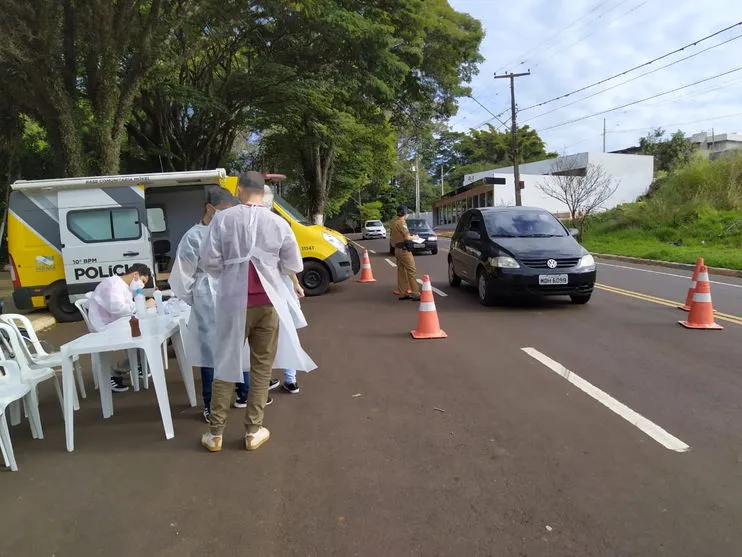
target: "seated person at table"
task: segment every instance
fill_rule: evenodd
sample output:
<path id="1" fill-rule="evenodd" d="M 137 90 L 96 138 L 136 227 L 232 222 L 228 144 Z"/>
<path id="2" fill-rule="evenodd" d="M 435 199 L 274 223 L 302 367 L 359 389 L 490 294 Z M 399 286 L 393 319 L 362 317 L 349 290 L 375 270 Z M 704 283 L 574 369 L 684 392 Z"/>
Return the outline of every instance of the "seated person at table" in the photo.
<path id="1" fill-rule="evenodd" d="M 110 324 L 119 319 L 133 315 L 135 311 L 135 304 L 133 298 L 137 290 L 142 289 L 152 276 L 150 269 L 144 264 L 135 264 L 130 267 L 126 275 L 109 277 L 100 282 L 89 298 L 88 305 L 88 317 L 95 332 L 100 331 Z M 111 378 L 111 389 L 115 392 L 122 392 L 129 389 L 123 382 L 122 377 L 118 375 Z M 115 371 L 122 372 L 128 369 L 128 358 L 114 367 Z M 150 299 L 146 301 L 148 307 L 154 307 L 154 300 Z"/>

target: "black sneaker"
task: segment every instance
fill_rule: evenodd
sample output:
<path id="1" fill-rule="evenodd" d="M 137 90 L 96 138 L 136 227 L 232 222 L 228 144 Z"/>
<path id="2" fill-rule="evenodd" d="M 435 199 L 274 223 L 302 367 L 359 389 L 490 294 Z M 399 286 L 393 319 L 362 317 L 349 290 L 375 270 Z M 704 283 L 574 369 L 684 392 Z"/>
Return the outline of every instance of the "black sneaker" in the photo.
<path id="1" fill-rule="evenodd" d="M 139 378 L 142 379 L 144 378 L 144 374 L 143 373 L 142 368 L 140 365 L 138 372 Z M 149 378 L 151 377 L 151 373 L 148 367 L 148 371 L 147 376 Z"/>
<path id="2" fill-rule="evenodd" d="M 283 385 L 283 389 L 287 392 L 293 394 L 297 394 L 301 391 L 300 390 L 298 386 L 298 383 L 294 382 L 292 383 L 284 383 Z"/>
<path id="3" fill-rule="evenodd" d="M 247 400 L 239 400 L 239 399 L 235 401 L 234 406 L 236 408 L 246 408 L 247 404 Z M 267 406 L 273 403 L 273 399 L 269 395 L 266 402 L 266 406 Z"/>
<path id="4" fill-rule="evenodd" d="M 269 391 L 273 390 L 279 387 L 280 384 L 279 380 L 275 379 L 271 379 L 269 383 Z"/>
<path id="5" fill-rule="evenodd" d="M 114 392 L 125 392 L 129 390 L 129 387 L 123 384 L 123 380 L 119 377 L 111 377 L 111 390 Z"/>
<path id="6" fill-rule="evenodd" d="M 210 423 L 210 409 L 205 407 L 202 414 L 204 419 L 207 424 Z"/>

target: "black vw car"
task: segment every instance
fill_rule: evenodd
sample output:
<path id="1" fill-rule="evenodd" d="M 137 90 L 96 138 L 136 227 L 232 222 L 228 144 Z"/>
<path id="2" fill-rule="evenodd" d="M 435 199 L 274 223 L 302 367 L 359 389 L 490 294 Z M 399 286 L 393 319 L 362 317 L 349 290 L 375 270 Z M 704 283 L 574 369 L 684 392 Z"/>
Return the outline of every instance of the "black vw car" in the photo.
<path id="1" fill-rule="evenodd" d="M 476 286 L 482 304 L 491 305 L 501 298 L 516 296 L 569 296 L 574 304 L 586 304 L 590 299 L 596 278 L 596 270 L 594 258 L 576 241 L 577 230 L 567 230 L 550 212 L 538 208 L 516 207 L 490 207 L 469 210 L 462 215 L 452 239 L 448 262 L 449 283 L 457 287 L 463 280 Z"/>
<path id="2" fill-rule="evenodd" d="M 406 222 L 410 235 L 419 237 L 425 240 L 423 243 L 415 244 L 411 244 L 413 253 L 429 251 L 432 255 L 437 255 L 438 251 L 438 244 L 436 234 L 424 219 L 414 218 L 408 218 Z M 394 255 L 394 248 L 390 240 L 390 254 Z"/>

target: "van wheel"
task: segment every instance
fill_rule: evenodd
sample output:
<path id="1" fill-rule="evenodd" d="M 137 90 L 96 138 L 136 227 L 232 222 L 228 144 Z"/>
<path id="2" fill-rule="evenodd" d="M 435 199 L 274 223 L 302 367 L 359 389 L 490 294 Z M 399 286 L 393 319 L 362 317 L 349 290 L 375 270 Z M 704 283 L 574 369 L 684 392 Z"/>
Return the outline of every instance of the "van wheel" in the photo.
<path id="1" fill-rule="evenodd" d="M 330 274 L 326 267 L 321 263 L 316 261 L 309 261 L 305 263 L 300 280 L 303 288 L 307 296 L 317 296 L 323 294 L 328 290 L 331 280 Z"/>
<path id="2" fill-rule="evenodd" d="M 57 322 L 63 323 L 80 321 L 82 318 L 76 306 L 70 301 L 66 283 L 60 283 L 51 287 L 48 296 L 48 309 Z"/>

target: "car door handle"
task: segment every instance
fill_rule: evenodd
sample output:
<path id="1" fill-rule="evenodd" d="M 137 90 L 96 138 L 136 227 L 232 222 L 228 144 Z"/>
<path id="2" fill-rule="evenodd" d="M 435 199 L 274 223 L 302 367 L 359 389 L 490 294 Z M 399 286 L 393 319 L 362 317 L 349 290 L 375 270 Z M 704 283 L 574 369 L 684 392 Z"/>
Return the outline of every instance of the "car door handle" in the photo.
<path id="1" fill-rule="evenodd" d="M 125 254 L 122 255 L 126 257 L 131 257 L 138 256 L 139 254 L 139 252 L 134 252 L 131 251 L 123 253 Z"/>

